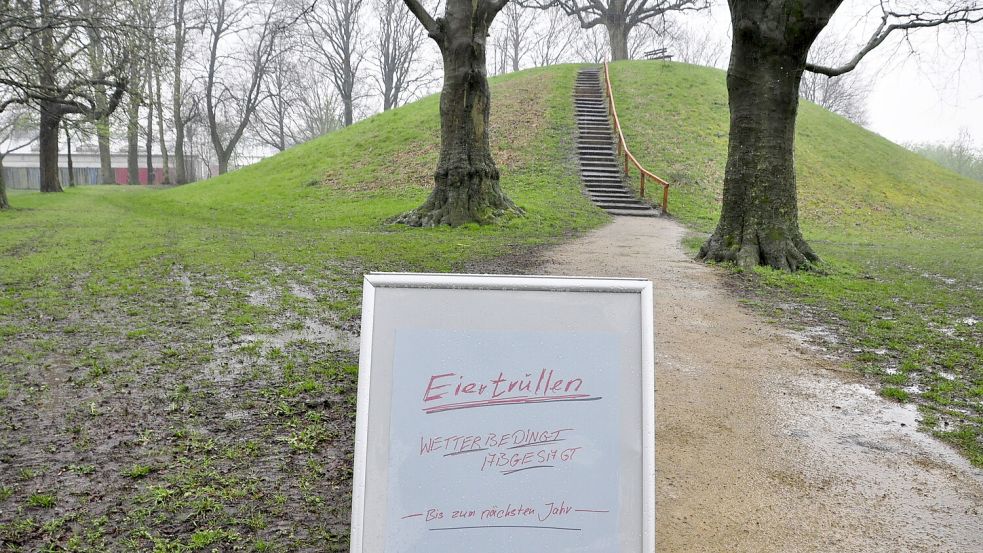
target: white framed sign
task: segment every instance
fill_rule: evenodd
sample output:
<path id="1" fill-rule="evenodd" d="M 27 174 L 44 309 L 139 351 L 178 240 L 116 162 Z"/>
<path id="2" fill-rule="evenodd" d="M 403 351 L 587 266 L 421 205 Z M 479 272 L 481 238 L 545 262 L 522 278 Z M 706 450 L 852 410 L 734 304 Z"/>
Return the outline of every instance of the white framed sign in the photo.
<path id="1" fill-rule="evenodd" d="M 353 553 L 484 553 L 549 551 L 560 553 L 653 553 L 655 549 L 655 420 L 652 286 L 648 280 L 622 279 L 389 273 L 374 273 L 365 276 L 357 410 L 351 541 Z"/>

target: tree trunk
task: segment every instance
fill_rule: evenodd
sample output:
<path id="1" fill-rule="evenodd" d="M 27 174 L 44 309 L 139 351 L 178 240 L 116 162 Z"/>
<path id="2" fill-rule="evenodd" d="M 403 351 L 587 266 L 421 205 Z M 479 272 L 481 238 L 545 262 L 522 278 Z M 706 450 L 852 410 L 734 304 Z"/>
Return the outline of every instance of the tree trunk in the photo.
<path id="1" fill-rule="evenodd" d="M 49 102 L 40 102 L 39 149 L 40 185 L 40 192 L 62 192 L 63 190 L 60 184 L 59 173 L 58 139 L 59 135 L 61 116 Z"/>
<path id="2" fill-rule="evenodd" d="M 226 155 L 222 152 L 217 153 L 218 165 L 218 174 L 221 175 L 227 173 L 229 165 L 230 155 Z"/>
<path id="3" fill-rule="evenodd" d="M 522 212 L 500 189 L 498 170 L 490 152 L 488 132 L 490 109 L 490 93 L 486 73 L 486 37 L 494 14 L 487 13 L 487 2 L 464 0 L 450 0 L 446 6 L 443 39 L 438 41 L 442 53 L 444 72 L 444 82 L 440 99 L 441 135 L 441 149 L 435 177 L 435 188 L 425 203 L 418 208 L 399 217 L 397 221 L 413 226 L 459 225 L 471 222 L 490 223 L 507 214 L 518 214 Z"/>
<path id="4" fill-rule="evenodd" d="M 163 112 L 163 94 L 161 84 L 161 68 L 156 65 L 152 65 L 155 88 L 155 105 L 157 113 L 157 126 L 159 147 L 162 154 L 162 180 L 161 184 L 170 184 L 171 180 L 170 175 L 169 155 L 165 141 L 164 121 Z"/>
<path id="5" fill-rule="evenodd" d="M 343 104 L 343 125 L 347 127 L 352 125 L 354 121 L 353 102 L 353 98 L 351 93 L 342 96 Z"/>
<path id="6" fill-rule="evenodd" d="M 622 17 L 608 18 L 604 24 L 608 34 L 611 60 L 616 61 L 625 60 L 629 59 L 628 44 L 628 29 Z"/>
<path id="7" fill-rule="evenodd" d="M 809 48 L 840 2 L 827 2 L 833 7 L 813 8 L 813 12 L 822 12 L 828 8 L 828 13 L 810 13 L 766 0 L 749 1 L 731 1 L 733 32 L 732 51 L 727 80 L 731 116 L 728 158 L 725 171 L 722 212 L 716 230 L 701 248 L 698 258 L 709 261 L 734 261 L 743 269 L 765 264 L 777 269 L 793 271 L 819 259 L 802 237 L 798 224 L 797 199 L 794 161 L 794 142 L 799 86 Z"/>
<path id="8" fill-rule="evenodd" d="M 151 185 L 155 184 L 155 178 L 152 154 L 153 142 L 153 106 L 148 104 L 147 108 L 146 131 L 146 141 L 145 139 L 146 154 L 147 184 Z M 148 98 L 152 98 L 152 93 L 149 89 L 152 84 L 152 80 L 148 80 Z"/>
<path id="9" fill-rule="evenodd" d="M 96 123 L 97 138 L 100 160 L 100 180 L 102 184 L 116 184 L 115 172 L 112 166 L 110 125 L 108 116 L 99 119 Z"/>
<path id="10" fill-rule="evenodd" d="M 63 119 L 62 122 L 66 139 L 66 140 L 68 183 L 69 187 L 74 187 L 76 184 L 74 176 L 74 169 L 72 153 L 72 144 L 70 131 L 67 121 Z"/>
<path id="11" fill-rule="evenodd" d="M 130 94 L 128 110 L 127 133 L 127 151 L 128 185 L 135 185 L 139 184 L 139 159 L 138 155 L 139 141 L 139 100 L 132 92 Z"/>
<path id="12" fill-rule="evenodd" d="M 174 72 L 172 96 L 175 138 L 174 147 L 174 164 L 176 184 L 184 184 L 188 182 L 188 178 L 185 161 L 184 143 L 185 139 L 185 122 L 182 112 L 182 73 L 185 38 L 184 12 L 185 0 L 177 0 L 173 3 L 174 15 Z"/>
<path id="13" fill-rule="evenodd" d="M 3 170 L 3 157 L 4 156 L 0 155 L 0 210 L 5 209 L 9 209 L 10 207 L 6 192 L 6 187 L 4 179 Z"/>

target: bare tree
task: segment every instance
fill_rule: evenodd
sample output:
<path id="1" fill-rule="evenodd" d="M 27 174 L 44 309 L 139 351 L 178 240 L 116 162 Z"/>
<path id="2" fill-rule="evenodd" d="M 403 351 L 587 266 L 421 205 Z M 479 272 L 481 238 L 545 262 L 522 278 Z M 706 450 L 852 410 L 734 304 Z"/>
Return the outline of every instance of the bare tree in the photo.
<path id="1" fill-rule="evenodd" d="M 92 87 L 97 110 L 103 115 L 93 121 L 96 128 L 97 140 L 100 158 L 100 182 L 104 184 L 115 184 L 115 175 L 112 167 L 111 152 L 111 130 L 110 117 L 106 109 L 109 100 L 105 86 L 97 83 Z M 97 26 L 87 26 L 86 31 L 88 38 L 88 53 L 90 68 L 93 75 L 101 74 L 105 65 L 105 58 L 106 54 L 102 39 L 103 30 Z M 91 17 L 101 15 L 104 5 L 93 0 L 83 0 L 80 4 L 82 10 Z"/>
<path id="2" fill-rule="evenodd" d="M 208 42 L 208 54 L 205 78 L 204 103 L 210 140 L 217 159 L 219 175 L 228 171 L 230 161 L 256 109 L 265 98 L 263 84 L 265 76 L 276 57 L 280 40 L 296 17 L 280 1 L 262 5 L 232 0 L 204 0 L 202 7 L 205 31 Z M 230 43 L 237 36 L 242 43 L 235 49 Z M 253 15 L 258 8 L 266 10 Z"/>
<path id="3" fill-rule="evenodd" d="M 733 41 L 727 80 L 731 116 L 728 158 L 725 171 L 722 212 L 716 230 L 702 247 L 698 257 L 703 260 L 732 261 L 743 267 L 765 265 L 784 270 L 795 270 L 819 259 L 801 235 L 798 220 L 796 184 L 793 152 L 800 83 L 803 71 L 807 70 L 833 77 L 854 69 L 862 58 L 896 32 L 905 35 L 913 30 L 955 24 L 969 25 L 983 20 L 983 7 L 973 1 L 954 3 L 950 0 L 920 3 L 913 9 L 895 8 L 885 0 L 881 4 L 883 14 L 879 25 L 859 52 L 842 65 L 832 67 L 806 62 L 811 46 L 840 5 L 842 0 L 730 0 Z"/>
<path id="4" fill-rule="evenodd" d="M 607 37 L 597 26 L 584 29 L 580 34 L 580 39 L 577 43 L 575 49 L 576 57 L 580 60 L 586 63 L 598 64 L 603 62 L 609 58 L 610 49 L 608 43 Z"/>
<path id="5" fill-rule="evenodd" d="M 607 33 L 612 61 L 629 59 L 629 35 L 640 26 L 658 26 L 668 13 L 709 9 L 709 0 L 523 0 L 524 4 L 542 9 L 556 7 L 561 9 L 569 16 L 575 17 L 582 28 L 587 29 L 603 26 Z"/>
<path id="6" fill-rule="evenodd" d="M 432 66 L 423 64 L 421 48 L 424 42 L 425 34 L 421 26 L 415 22 L 410 12 L 405 8 L 400 0 L 375 0 L 374 4 L 379 26 L 378 36 L 376 44 L 376 62 L 378 69 L 378 74 L 375 78 L 378 91 L 382 97 L 384 111 L 398 107 L 413 97 L 422 88 L 434 82 Z"/>
<path id="7" fill-rule="evenodd" d="M 294 144 L 289 128 L 290 124 L 291 106 L 296 104 L 302 89 L 310 84 L 304 82 L 291 60 L 293 52 L 287 49 L 281 49 L 272 61 L 263 82 L 264 95 L 266 100 L 257 106 L 253 124 L 253 134 L 258 141 L 279 151 L 283 151 Z"/>
<path id="8" fill-rule="evenodd" d="M 498 35 L 503 50 L 505 66 L 509 71 L 514 72 L 519 70 L 524 56 L 528 54 L 533 42 L 533 27 L 534 19 L 533 14 L 516 3 L 510 3 L 504 7 L 498 19 L 502 24 L 501 31 Z"/>
<path id="9" fill-rule="evenodd" d="M 32 125 L 36 125 L 31 111 L 22 106 L 17 106 L 4 112 L 0 112 L 0 210 L 9 209 L 10 205 L 7 197 L 4 176 L 3 161 L 6 155 L 28 146 L 37 140 L 37 135 L 33 133 L 27 133 L 29 138 L 24 139 L 25 133 Z"/>
<path id="10" fill-rule="evenodd" d="M 695 30 L 679 26 L 674 32 L 672 38 L 672 44 L 674 59 L 681 62 L 709 67 L 720 67 L 722 54 L 726 51 L 726 44 L 719 38 L 715 36 L 713 29 L 706 29 L 701 33 Z"/>
<path id="11" fill-rule="evenodd" d="M 186 0 L 172 0 L 171 9 L 171 23 L 173 27 L 172 68 L 173 81 L 172 88 L 172 110 L 174 137 L 174 154 L 175 180 L 178 185 L 188 182 L 188 174 L 185 163 L 185 132 L 189 119 L 185 113 L 185 105 L 186 91 L 184 79 L 184 71 L 187 53 L 186 48 L 190 31 L 196 30 L 197 20 L 197 13 L 191 14 Z"/>
<path id="12" fill-rule="evenodd" d="M 0 25 L 0 50 L 3 54 L 3 61 L 0 65 L 0 85 L 5 85 L 10 92 L 6 98 L 0 98 L 0 112 L 12 104 L 30 105 L 39 112 L 39 154 L 42 192 L 57 192 L 62 190 L 58 175 L 58 140 L 62 117 L 72 114 L 82 114 L 97 121 L 116 110 L 126 88 L 125 70 L 127 58 L 121 37 L 129 28 L 124 9 L 109 15 L 89 13 L 79 0 L 22 0 L 4 3 L 4 16 Z M 89 28 L 100 28 L 103 56 L 101 71 L 94 73 L 89 62 L 87 40 Z M 98 86 L 113 90 L 104 105 L 99 100 Z"/>
<path id="13" fill-rule="evenodd" d="M 966 177 L 983 182 L 983 149 L 975 147 L 972 135 L 967 128 L 961 128 L 955 139 L 945 143 L 936 143 L 908 144 L 907 148 L 949 169 Z"/>
<path id="14" fill-rule="evenodd" d="M 581 32 L 575 28 L 575 23 L 558 8 L 550 8 L 545 10 L 545 17 L 540 18 L 540 26 L 534 37 L 534 44 L 530 51 L 533 65 L 539 67 L 552 65 L 560 63 L 569 57 Z"/>
<path id="15" fill-rule="evenodd" d="M 447 0 L 443 16 L 435 19 L 417 0 L 404 0 L 411 11 L 438 46 L 443 60 L 444 78 L 440 101 L 441 131 L 441 148 L 435 178 L 435 188 L 422 206 L 400 217 L 398 221 L 415 226 L 459 225 L 471 222 L 489 223 L 507 214 L 521 212 L 499 187 L 499 173 L 490 151 L 488 133 L 491 100 L 486 67 L 486 40 L 491 24 L 508 0 Z"/>
<path id="16" fill-rule="evenodd" d="M 341 128 L 342 122 L 339 116 L 341 112 L 340 103 L 334 95 L 332 89 L 321 80 L 307 85 L 301 89 L 301 94 L 298 100 L 298 108 L 293 115 L 293 125 L 288 128 L 291 133 L 291 138 L 294 143 L 301 143 L 314 139 Z"/>
<path id="17" fill-rule="evenodd" d="M 800 85 L 800 96 L 826 109 L 837 113 L 860 125 L 867 125 L 866 100 L 872 90 L 869 82 L 860 72 L 854 71 L 839 76 L 833 77 L 806 71 L 803 75 Z M 834 62 L 837 54 L 844 49 L 842 41 L 832 40 L 816 44 L 809 52 L 809 59 L 813 64 L 828 65 Z"/>
<path id="18" fill-rule="evenodd" d="M 325 68 L 330 76 L 343 105 L 343 122 L 346 127 L 354 122 L 355 101 L 359 100 L 355 89 L 358 85 L 359 69 L 364 57 L 361 41 L 361 20 L 363 0 L 327 0 L 318 3 L 308 13 L 305 18 L 313 40 L 313 45 L 319 54 L 314 60 Z"/>

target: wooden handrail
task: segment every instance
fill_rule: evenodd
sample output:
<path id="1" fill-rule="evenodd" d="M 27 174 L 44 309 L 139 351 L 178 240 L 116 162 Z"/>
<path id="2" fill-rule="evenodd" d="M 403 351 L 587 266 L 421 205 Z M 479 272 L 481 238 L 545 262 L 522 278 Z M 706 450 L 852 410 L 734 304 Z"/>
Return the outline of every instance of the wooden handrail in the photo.
<path id="1" fill-rule="evenodd" d="M 629 161 L 636 167 L 640 174 L 640 196 L 644 198 L 645 194 L 645 181 L 647 177 L 663 186 L 663 197 L 661 209 L 663 214 L 667 214 L 669 183 L 643 167 L 629 150 L 618 117 L 610 79 L 608 63 L 604 62 L 605 93 L 608 99 L 608 107 L 618 139 L 618 157 L 624 155 L 624 175 L 629 176 Z"/>

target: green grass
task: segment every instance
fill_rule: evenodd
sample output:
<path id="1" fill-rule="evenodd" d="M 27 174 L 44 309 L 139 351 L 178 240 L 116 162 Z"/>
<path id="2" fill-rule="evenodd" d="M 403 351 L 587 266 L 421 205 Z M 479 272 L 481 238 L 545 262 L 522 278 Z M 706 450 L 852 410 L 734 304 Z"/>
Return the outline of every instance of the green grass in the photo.
<path id="1" fill-rule="evenodd" d="M 609 220 L 583 197 L 573 166 L 571 89 L 577 67 L 563 66 L 493 79 L 492 142 L 505 190 L 527 214 L 498 226 L 427 229 L 388 225 L 387 220 L 422 203 L 437 156 L 438 104 L 434 96 L 383 114 L 226 176 L 178 188 L 84 187 L 53 195 L 12 192 L 14 210 L 0 214 L 0 540 L 12 550 L 126 551 L 249 550 L 347 550 L 357 359 L 350 339 L 358 324 L 362 273 L 369 271 L 498 271 L 537 246 L 559 242 Z M 919 402 L 925 426 L 981 464 L 981 325 L 968 322 L 981 314 L 980 189 L 815 106 L 803 106 L 798 147 L 803 229 L 825 261 L 819 271 L 789 275 L 764 270 L 736 276 L 760 293 L 758 302 L 791 325 L 832 327 L 858 366 L 885 381 L 884 396 Z M 644 162 L 674 181 L 670 210 L 698 233 L 711 230 L 718 210 L 728 121 L 722 73 L 683 65 L 648 62 L 614 65 L 616 91 L 633 149 Z"/>
<path id="2" fill-rule="evenodd" d="M 900 401 L 915 401 L 934 423 L 930 429 L 966 453 L 978 466 L 983 464 L 983 308 L 983 187 L 808 102 L 802 102 L 797 123 L 796 160 L 801 229 L 823 261 L 816 272 L 788 274 L 762 269 L 741 277 L 758 292 L 759 304 L 799 328 L 820 327 L 833 330 L 842 341 L 827 346 L 849 355 L 860 369 L 877 377 L 886 385 L 881 394 Z M 728 110 L 724 72 L 676 63 L 626 62 L 612 65 L 612 80 L 629 147 L 644 165 L 671 180 L 670 211 L 703 236 L 714 228 L 718 216 L 727 148 Z M 963 428 L 960 434 L 939 431 L 951 425 Z"/>
<path id="3" fill-rule="evenodd" d="M 179 188 L 81 187 L 57 195 L 12 192 L 13 210 L 0 216 L 0 482 L 25 481 L 0 493 L 0 541 L 15 549 L 182 551 L 203 549 L 346 551 L 357 362 L 350 337 L 358 325 L 363 272 L 497 270 L 504 261 L 583 232 L 609 219 L 583 197 L 571 157 L 573 124 L 571 94 L 576 67 L 566 66 L 494 78 L 491 136 L 505 191 L 527 214 L 498 226 L 426 229 L 390 225 L 385 221 L 422 203 L 431 188 L 439 141 L 438 101 L 435 96 L 374 117 L 231 174 Z M 37 489 L 57 490 L 58 505 L 30 495 Z M 100 489 L 112 489 L 112 501 L 103 501 Z"/>

